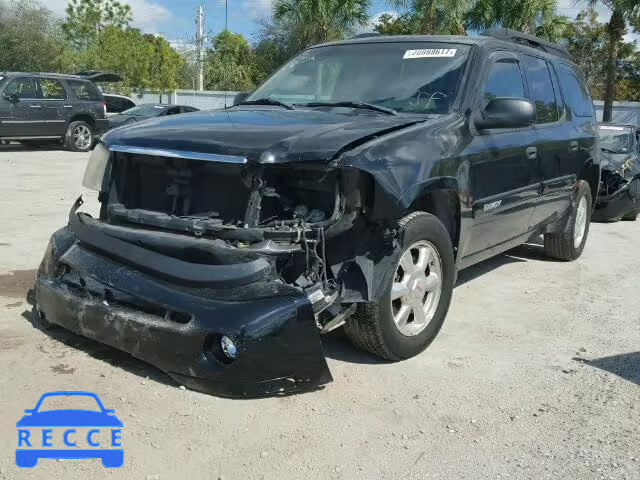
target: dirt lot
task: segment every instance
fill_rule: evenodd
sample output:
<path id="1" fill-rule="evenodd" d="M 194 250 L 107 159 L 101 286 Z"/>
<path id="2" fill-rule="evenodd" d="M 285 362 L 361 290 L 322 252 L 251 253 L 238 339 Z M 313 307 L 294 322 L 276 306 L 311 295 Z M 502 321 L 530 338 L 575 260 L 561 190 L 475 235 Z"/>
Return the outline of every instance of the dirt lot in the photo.
<path id="1" fill-rule="evenodd" d="M 265 479 L 280 478 L 335 479 L 518 478 L 640 479 L 640 223 L 595 224 L 582 259 L 569 265 L 544 259 L 536 246 L 525 246 L 461 273 L 449 316 L 439 337 L 425 353 L 409 361 L 389 365 L 354 350 L 339 334 L 325 339 L 325 349 L 335 381 L 322 391 L 292 397 L 239 401 L 225 400 L 181 389 L 160 371 L 120 352 L 62 330 L 46 333 L 33 327 L 26 297 L 50 233 L 65 223 L 71 203 L 79 193 L 87 155 L 0 146 L 0 478 L 114 478 L 167 479 L 183 477 Z M 124 467 L 105 470 L 98 460 L 41 460 L 33 470 L 19 470 L 14 463 L 17 434 L 15 424 L 25 408 L 32 408 L 42 392 L 67 389 L 95 391 L 123 422 Z M 95 210 L 95 196 L 89 193 L 87 208 Z"/>

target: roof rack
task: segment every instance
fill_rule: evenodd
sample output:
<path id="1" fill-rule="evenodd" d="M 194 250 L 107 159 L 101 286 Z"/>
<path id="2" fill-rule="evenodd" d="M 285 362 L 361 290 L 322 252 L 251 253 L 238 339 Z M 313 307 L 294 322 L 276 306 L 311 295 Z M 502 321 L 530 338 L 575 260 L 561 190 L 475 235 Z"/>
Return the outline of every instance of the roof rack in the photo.
<path id="1" fill-rule="evenodd" d="M 538 49 L 547 53 L 573 61 L 569 52 L 565 47 L 531 35 L 505 28 L 492 28 L 481 33 L 482 36 L 486 36 L 527 46 Z"/>
<path id="2" fill-rule="evenodd" d="M 353 36 L 349 38 L 349 40 L 354 39 L 365 38 L 381 36 L 381 34 L 377 32 L 365 32 Z"/>

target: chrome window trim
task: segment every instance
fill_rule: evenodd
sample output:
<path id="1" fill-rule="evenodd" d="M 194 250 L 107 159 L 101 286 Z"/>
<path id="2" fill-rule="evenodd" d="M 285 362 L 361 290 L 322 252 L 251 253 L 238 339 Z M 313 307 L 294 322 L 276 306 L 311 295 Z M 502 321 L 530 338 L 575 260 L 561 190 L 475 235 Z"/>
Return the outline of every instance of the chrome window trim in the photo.
<path id="1" fill-rule="evenodd" d="M 107 147 L 111 152 L 118 152 L 156 156 L 161 156 L 173 158 L 181 158 L 195 160 L 214 162 L 240 164 L 246 164 L 248 160 L 244 157 L 209 153 L 156 148 L 140 147 L 114 144 Z"/>

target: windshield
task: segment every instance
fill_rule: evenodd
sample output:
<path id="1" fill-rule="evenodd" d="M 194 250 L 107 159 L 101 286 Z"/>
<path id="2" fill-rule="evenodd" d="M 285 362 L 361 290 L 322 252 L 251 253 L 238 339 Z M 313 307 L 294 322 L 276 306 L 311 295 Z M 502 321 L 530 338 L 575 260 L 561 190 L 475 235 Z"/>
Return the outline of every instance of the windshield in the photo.
<path id="1" fill-rule="evenodd" d="M 632 132 L 629 128 L 614 126 L 599 126 L 600 143 L 601 149 L 615 153 L 620 154 L 630 153 L 632 146 Z"/>
<path id="2" fill-rule="evenodd" d="M 132 115 L 145 117 L 149 117 L 157 115 L 166 107 L 162 106 L 159 106 L 151 104 L 143 104 L 126 110 L 121 113 L 124 115 Z"/>
<path id="3" fill-rule="evenodd" d="M 372 43 L 341 45 L 313 48 L 302 53 L 279 70 L 250 96 L 247 101 L 267 98 L 296 105 L 315 103 L 360 102 L 390 108 L 398 112 L 429 114 L 447 113 L 455 100 L 470 49 L 468 45 L 425 42 L 413 43 Z"/>

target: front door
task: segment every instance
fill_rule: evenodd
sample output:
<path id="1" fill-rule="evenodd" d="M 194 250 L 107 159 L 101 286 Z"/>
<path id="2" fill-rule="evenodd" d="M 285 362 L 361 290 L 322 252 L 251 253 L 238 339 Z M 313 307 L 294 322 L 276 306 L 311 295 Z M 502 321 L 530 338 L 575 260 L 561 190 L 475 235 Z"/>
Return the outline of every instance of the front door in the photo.
<path id="1" fill-rule="evenodd" d="M 539 191 L 539 180 L 537 172 L 537 152 L 535 148 L 535 133 L 533 126 L 525 128 L 485 130 L 476 134 L 463 154 L 469 166 L 469 183 L 472 206 L 473 226 L 468 242 L 464 247 L 464 256 L 488 254 L 492 248 L 527 234 Z M 475 101 L 475 107 L 483 109 L 493 97 L 527 98 L 519 56 L 512 52 L 499 51 L 493 53 L 485 65 L 482 86 Z"/>
<path id="2" fill-rule="evenodd" d="M 2 136 L 7 137 L 31 137 L 41 135 L 41 131 L 43 124 L 42 117 L 42 103 L 37 92 L 36 84 L 32 78 L 28 77 L 20 77 L 14 79 L 9 82 L 3 92 L 3 106 L 2 111 L 3 118 L 0 119 L 2 123 L 1 128 Z M 17 101 L 13 102 L 6 99 L 6 96 L 17 95 Z"/>

